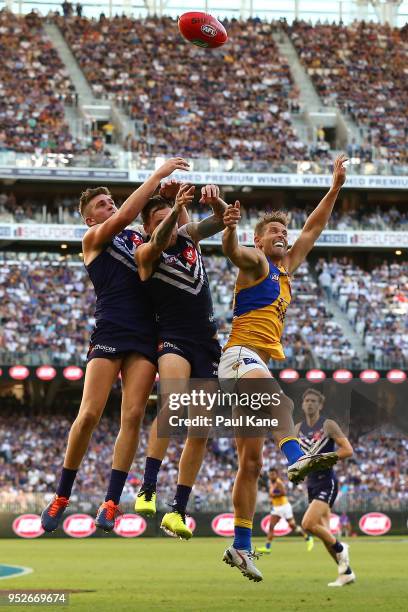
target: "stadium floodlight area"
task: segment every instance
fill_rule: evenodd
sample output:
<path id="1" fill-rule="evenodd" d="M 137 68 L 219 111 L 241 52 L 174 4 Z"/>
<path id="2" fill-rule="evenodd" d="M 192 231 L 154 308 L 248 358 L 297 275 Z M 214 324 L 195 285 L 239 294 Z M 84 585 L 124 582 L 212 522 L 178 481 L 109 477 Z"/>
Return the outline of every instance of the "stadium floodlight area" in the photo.
<path id="1" fill-rule="evenodd" d="M 263 0 L 202 0 L 194 4 L 194 9 L 213 13 L 219 17 L 240 18 L 258 17 L 270 21 L 284 18 L 289 22 L 298 19 L 314 22 L 321 21 L 350 23 L 356 19 L 371 21 L 388 22 L 392 25 L 399 27 L 406 25 L 408 18 L 408 0 L 288 0 L 283 3 L 267 3 Z M 123 13 L 137 17 L 145 17 L 151 14 L 176 16 L 193 9 L 187 0 L 137 0 L 107 1 L 87 0 L 83 4 L 83 15 L 89 17 L 98 17 L 102 11 L 108 17 Z M 0 9 L 5 8 L 20 14 L 25 14 L 35 9 L 42 14 L 57 11 L 61 12 L 61 2 L 57 0 L 0 0 Z M 72 3 L 75 12 L 76 1 Z"/>

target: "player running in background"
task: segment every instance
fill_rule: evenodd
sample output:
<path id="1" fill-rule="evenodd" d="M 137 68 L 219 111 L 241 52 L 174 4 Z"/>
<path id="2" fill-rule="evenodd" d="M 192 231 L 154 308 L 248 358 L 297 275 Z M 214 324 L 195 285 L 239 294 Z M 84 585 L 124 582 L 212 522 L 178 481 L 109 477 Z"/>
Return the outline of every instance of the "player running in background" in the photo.
<path id="1" fill-rule="evenodd" d="M 293 513 L 292 506 L 288 499 L 285 485 L 280 477 L 277 469 L 273 468 L 269 471 L 270 488 L 269 490 L 271 505 L 272 505 L 269 529 L 267 540 L 264 547 L 257 547 L 255 551 L 265 554 L 270 554 L 271 550 L 271 544 L 274 538 L 274 529 L 281 519 L 285 519 L 293 531 L 301 536 L 305 539 L 308 553 L 312 550 L 314 545 L 313 537 L 303 530 L 301 526 L 297 525 Z"/>
<path id="2" fill-rule="evenodd" d="M 93 432 L 99 421 L 113 385 L 121 371 L 122 385 L 121 426 L 114 448 L 112 469 L 105 501 L 97 512 L 96 525 L 107 531 L 113 530 L 120 497 L 137 447 L 140 424 L 144 414 L 145 406 L 156 374 L 156 332 L 151 306 L 139 277 L 133 255 L 136 243 L 140 240 L 136 231 L 125 228 L 132 223 L 154 193 L 162 180 L 176 170 L 188 170 L 188 164 L 181 158 L 174 158 L 167 161 L 157 170 L 117 209 L 107 188 L 101 187 L 86 190 L 80 198 L 80 212 L 88 228 L 83 239 L 84 264 L 96 291 L 95 327 L 91 336 L 82 399 L 78 415 L 71 428 L 62 471 L 57 487 L 55 496 L 42 513 L 41 522 L 45 531 L 51 532 L 56 529 L 68 504 L 73 485 Z"/>
<path id="3" fill-rule="evenodd" d="M 288 249 L 287 215 L 279 210 L 267 215 L 257 223 L 254 234 L 255 248 L 240 246 L 237 234 L 237 225 L 240 218 L 239 202 L 229 206 L 224 216 L 226 228 L 223 235 L 223 249 L 225 254 L 239 269 L 235 290 L 232 329 L 220 361 L 219 379 L 266 379 L 270 381 L 270 391 L 281 395 L 281 414 L 287 414 L 286 433 L 282 429 L 272 432 L 288 462 L 288 478 L 294 482 L 301 482 L 310 471 L 332 466 L 338 458 L 334 453 L 313 456 L 304 454 L 296 438 L 291 413 L 293 402 L 283 394 L 278 383 L 274 379 L 267 365 L 271 358 L 281 360 L 285 358 L 281 342 L 286 310 L 291 300 L 290 276 L 303 262 L 327 224 L 341 188 L 346 178 L 344 163 L 348 159 L 342 155 L 335 160 L 332 187 L 308 218 L 299 236 L 292 247 Z M 254 563 L 254 555 L 251 551 L 252 524 L 256 503 L 258 478 L 262 467 L 262 453 L 265 437 L 237 437 L 239 467 L 233 490 L 235 534 L 233 545 L 225 551 L 223 561 L 238 568 L 249 579 L 259 581 L 263 578 Z"/>
<path id="4" fill-rule="evenodd" d="M 349 560 L 348 545 L 344 542 L 339 542 L 330 531 L 330 513 L 338 492 L 338 483 L 333 469 L 329 468 L 309 475 L 307 479 L 308 498 L 309 506 L 302 520 L 302 527 L 306 530 L 322 540 L 327 550 L 338 566 L 338 578 L 327 586 L 338 587 L 355 582 L 356 576 L 350 567 Z M 335 452 L 341 461 L 352 456 L 353 450 L 349 441 L 335 421 L 321 416 L 325 398 L 318 390 L 311 388 L 305 391 L 302 397 L 302 409 L 304 413 L 304 420 L 296 425 L 296 431 L 304 451 L 311 454 L 323 452 Z"/>
<path id="5" fill-rule="evenodd" d="M 195 187 L 183 184 L 171 210 L 167 204 L 152 200 L 142 213 L 145 230 L 151 236 L 150 240 L 138 247 L 135 256 L 140 276 L 146 283 L 146 289 L 152 300 L 158 324 L 158 366 L 161 383 L 173 380 L 187 380 L 191 377 L 207 379 L 216 378 L 221 350 L 218 340 L 209 285 L 199 246 L 200 241 L 217 233 L 224 228 L 223 215 L 227 207 L 219 195 L 219 188 L 213 184 L 202 187 L 200 203 L 212 206 L 213 214 L 198 223 L 190 223 L 177 229 L 176 224 L 182 208 L 189 205 L 193 199 Z M 192 533 L 186 524 L 185 512 L 190 494 L 203 460 L 206 447 L 206 437 L 187 437 L 180 460 L 177 487 L 171 512 L 164 514 L 161 526 L 168 534 L 185 539 L 191 538 Z M 159 471 L 169 443 L 169 438 L 158 437 L 157 417 L 151 427 L 143 483 L 136 500 L 135 509 L 140 515 L 151 516 L 156 513 L 156 486 Z"/>

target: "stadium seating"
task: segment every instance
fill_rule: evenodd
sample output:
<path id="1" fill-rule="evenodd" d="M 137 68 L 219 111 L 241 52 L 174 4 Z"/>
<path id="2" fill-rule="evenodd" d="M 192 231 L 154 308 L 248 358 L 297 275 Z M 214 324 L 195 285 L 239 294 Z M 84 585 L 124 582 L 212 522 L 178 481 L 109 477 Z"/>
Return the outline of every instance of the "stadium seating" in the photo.
<path id="1" fill-rule="evenodd" d="M 294 300 L 288 311 L 283 340 L 287 361 L 271 363 L 274 368 L 290 366 L 301 370 L 317 366 L 326 368 L 349 367 L 363 367 L 367 364 L 360 362 L 343 329 L 328 308 L 327 297 L 335 298 L 337 303 L 347 315 L 366 350 L 369 364 L 378 368 L 408 367 L 408 333 L 406 313 L 408 306 L 408 279 L 407 265 L 403 263 L 384 264 L 370 272 L 364 271 L 346 258 L 339 260 L 335 258 L 328 262 L 321 260 L 315 269 L 318 274 L 324 269 L 329 272 L 331 280 L 330 297 L 313 274 L 310 264 L 306 262 L 298 269 L 293 281 Z M 39 253 L 10 253 L 2 253 L 0 276 L 0 363 L 23 363 L 35 365 L 46 363 L 61 365 L 84 362 L 91 329 L 93 324 L 94 292 L 82 263 L 78 257 Z M 205 256 L 206 265 L 219 329 L 221 345 L 227 340 L 232 317 L 232 301 L 236 270 L 222 255 Z M 16 312 L 23 312 L 18 326 L 16 322 Z"/>
<path id="2" fill-rule="evenodd" d="M 332 292 L 338 303 L 363 341 L 368 354 L 369 365 L 379 368 L 408 367 L 408 266 L 406 262 L 394 262 L 390 264 L 386 262 L 369 272 L 361 268 L 346 257 L 339 259 L 335 258 L 327 264 L 322 263 L 322 269 L 327 269 L 332 278 Z"/>
<path id="3" fill-rule="evenodd" d="M 26 413 L 24 407 L 15 400 L 2 398 L 2 413 L 0 417 L 0 428 L 5 432 L 0 442 L 0 511 L 39 512 L 44 503 L 44 496 L 50 496 L 63 461 L 60 446 L 69 429 L 76 407 L 67 405 L 65 414 L 35 415 Z M 336 506 L 336 510 L 401 509 L 406 498 L 406 482 L 408 447 L 406 439 L 371 434 L 355 443 L 355 456 L 346 463 L 337 466 L 341 492 Z M 99 504 L 108 481 L 113 446 L 119 426 L 119 417 L 104 416 L 96 430 L 78 475 L 71 500 L 71 507 L 89 512 L 90 508 Z M 232 439 L 222 438 L 209 441 L 207 454 L 194 489 L 190 504 L 190 510 L 230 510 L 230 492 L 236 473 L 236 453 Z M 158 476 L 159 507 L 164 510 L 174 494 L 182 442 L 173 440 Z M 122 506 L 131 510 L 143 471 L 148 432 L 146 423 L 141 431 L 139 448 L 122 496 Z M 272 465 L 285 469 L 286 463 L 281 453 L 272 442 L 267 442 L 264 451 L 264 475 Z M 306 499 L 303 487 L 290 487 L 290 495 L 296 509 L 304 508 Z M 259 507 L 267 511 L 268 499 L 265 485 L 259 497 Z"/>
<path id="4" fill-rule="evenodd" d="M 78 198 L 64 194 L 46 199 L 39 199 L 32 196 L 23 198 L 12 191 L 0 191 L 0 223 L 51 223 L 84 224 L 78 210 Z M 360 205 L 358 207 L 344 211 L 338 208 L 334 210 L 328 224 L 327 229 L 343 231 L 348 230 L 371 230 L 404 231 L 408 230 L 408 212 L 395 207 L 366 206 Z M 244 198 L 241 203 L 241 227 L 253 228 L 258 220 L 260 215 L 272 209 L 272 204 L 263 209 L 247 205 Z M 289 229 L 302 229 L 308 215 L 312 209 L 311 205 L 301 207 L 292 207 L 287 211 L 289 216 Z M 209 214 L 209 208 L 193 204 L 189 211 L 193 221 L 198 221 Z M 122 198 L 115 198 L 118 205 L 122 203 Z"/>
<path id="5" fill-rule="evenodd" d="M 3 9 L 0 13 L 0 51 L 1 55 L 0 70 L 0 151 L 11 151 L 29 153 L 39 152 L 43 153 L 74 153 L 81 148 L 71 136 L 64 118 L 64 103 L 72 104 L 75 97 L 75 91 L 67 72 L 56 51 L 42 29 L 41 19 L 32 13 L 24 17 L 19 17 Z"/>
<path id="6" fill-rule="evenodd" d="M 128 143 L 129 149 L 152 156 L 177 153 L 189 157 L 211 157 L 221 159 L 259 160 L 267 163 L 304 158 L 306 149 L 291 127 L 289 109 L 297 106 L 297 93 L 292 83 L 288 65 L 280 56 L 271 36 L 273 25 L 254 21 L 248 21 L 244 30 L 238 21 L 231 21 L 228 25 L 230 42 L 227 49 L 207 54 L 182 40 L 172 19 L 166 18 L 149 18 L 145 20 L 134 20 L 124 16 L 111 19 L 90 20 L 75 17 L 58 19 L 58 24 L 77 59 L 95 94 L 107 96 L 124 107 L 132 118 L 138 121 L 141 133 L 137 140 Z"/>
<path id="7" fill-rule="evenodd" d="M 408 44 L 402 40 L 401 31 L 388 25 L 382 25 L 375 23 L 355 22 L 349 26 L 338 24 L 318 24 L 313 26 L 303 21 L 297 21 L 288 27 L 288 32 L 304 65 L 324 103 L 332 106 L 337 105 L 351 116 L 363 129 L 367 144 L 374 146 L 376 159 L 396 163 L 404 163 L 408 162 L 407 135 L 408 89 L 407 80 Z"/>

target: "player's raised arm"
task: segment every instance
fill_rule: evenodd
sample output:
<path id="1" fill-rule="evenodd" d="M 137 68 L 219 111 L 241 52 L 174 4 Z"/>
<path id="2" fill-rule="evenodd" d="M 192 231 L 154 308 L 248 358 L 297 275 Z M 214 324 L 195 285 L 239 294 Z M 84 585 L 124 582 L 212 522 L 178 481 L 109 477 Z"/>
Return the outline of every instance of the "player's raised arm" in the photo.
<path id="1" fill-rule="evenodd" d="M 159 258 L 161 254 L 169 245 L 173 235 L 176 231 L 177 225 L 182 209 L 191 204 L 194 197 L 195 187 L 187 184 L 182 184 L 175 199 L 175 203 L 170 211 L 157 226 L 152 233 L 151 238 L 148 242 L 143 244 L 138 247 L 135 253 L 135 259 L 138 266 L 138 270 L 141 280 L 147 280 L 152 274 L 155 263 Z"/>
<path id="2" fill-rule="evenodd" d="M 214 235 L 223 230 L 225 226 L 223 218 L 224 214 L 227 209 L 227 204 L 220 198 L 219 191 L 219 187 L 215 185 L 207 185 L 201 189 L 201 199 L 199 200 L 200 204 L 208 204 L 213 210 L 213 214 L 205 218 L 199 222 L 194 222 L 188 223 L 186 227 L 187 231 L 194 242 L 198 243 L 199 241 Z"/>
<path id="3" fill-rule="evenodd" d="M 160 185 L 159 195 L 163 198 L 168 201 L 170 205 L 173 205 L 178 192 L 182 183 L 182 182 L 174 178 L 166 180 Z M 178 223 L 179 227 L 187 224 L 190 220 L 190 218 L 187 209 L 183 207 L 180 213 Z"/>
<path id="4" fill-rule="evenodd" d="M 324 430 L 327 436 L 333 439 L 336 445 L 336 453 L 341 460 L 353 456 L 353 449 L 348 439 L 343 432 L 340 427 L 334 420 L 330 419 L 326 419 L 324 426 Z"/>
<path id="5" fill-rule="evenodd" d="M 109 203 L 114 211 L 103 223 L 98 223 L 93 217 L 93 207 L 89 211 L 89 215 L 85 215 L 85 221 L 90 228 L 84 237 L 84 247 L 88 250 L 94 250 L 102 246 L 108 242 L 116 235 L 132 223 L 141 211 L 155 191 L 160 183 L 160 181 L 170 175 L 174 170 L 188 170 L 189 166 L 187 162 L 181 158 L 171 158 L 163 164 L 136 190 L 127 199 L 123 204 L 119 210 L 116 210 L 112 198 Z M 100 205 L 107 205 L 106 201 Z M 99 202 L 94 205 L 98 206 Z"/>
<path id="6" fill-rule="evenodd" d="M 286 255 L 284 264 L 289 273 L 295 271 L 304 260 L 314 245 L 316 241 L 326 226 L 331 214 L 341 188 L 346 180 L 346 171 L 343 163 L 347 161 L 346 155 L 340 155 L 335 159 L 332 185 L 329 191 L 307 219 L 300 235 Z"/>
<path id="7" fill-rule="evenodd" d="M 240 218 L 240 202 L 236 201 L 234 205 L 229 205 L 225 211 L 223 219 L 225 227 L 222 240 L 223 252 L 231 261 L 235 265 L 242 270 L 248 270 L 255 269 L 262 266 L 262 255 L 257 249 L 241 246 L 238 240 L 237 228 Z"/>

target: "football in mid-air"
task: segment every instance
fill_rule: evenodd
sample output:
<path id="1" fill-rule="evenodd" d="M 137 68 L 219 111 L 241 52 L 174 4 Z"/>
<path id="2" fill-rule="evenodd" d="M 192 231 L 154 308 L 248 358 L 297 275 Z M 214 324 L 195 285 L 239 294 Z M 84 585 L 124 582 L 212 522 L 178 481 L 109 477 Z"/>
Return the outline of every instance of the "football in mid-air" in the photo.
<path id="1" fill-rule="evenodd" d="M 182 36 L 188 41 L 197 46 L 208 48 L 214 48 L 222 46 L 228 39 L 227 33 L 223 25 L 214 17 L 204 12 L 187 12 L 180 16 L 178 23 L 179 30 Z"/>

